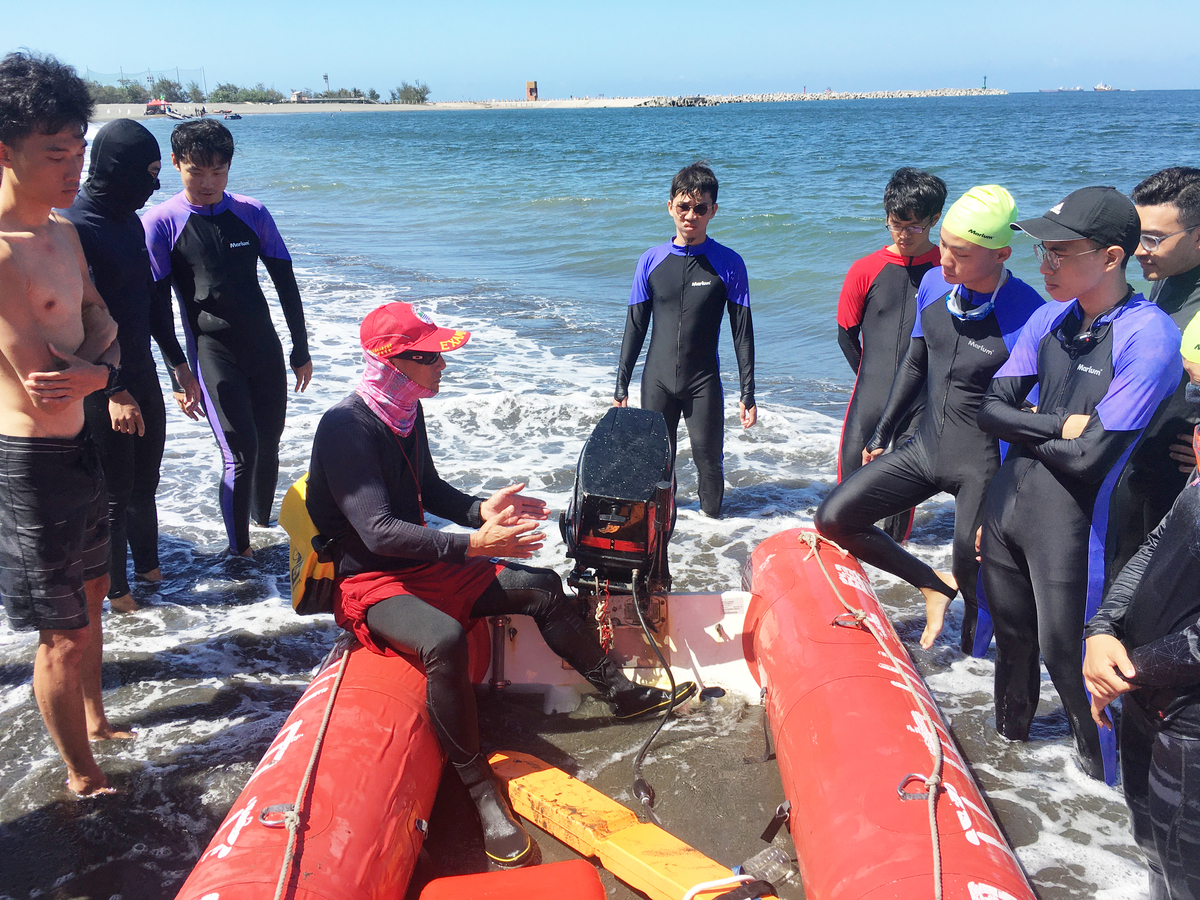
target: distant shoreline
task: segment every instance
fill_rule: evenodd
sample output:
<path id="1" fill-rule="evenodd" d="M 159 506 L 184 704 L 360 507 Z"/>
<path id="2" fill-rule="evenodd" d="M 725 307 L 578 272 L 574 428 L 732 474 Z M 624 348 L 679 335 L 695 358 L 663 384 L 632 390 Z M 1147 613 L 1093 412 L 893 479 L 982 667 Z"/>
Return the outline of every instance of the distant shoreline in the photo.
<path id="1" fill-rule="evenodd" d="M 738 103 L 875 99 L 898 99 L 964 96 L 999 96 L 1008 94 L 1005 90 L 976 88 L 915 91 L 785 93 L 719 95 L 573 98 L 530 101 L 520 100 L 449 101 L 421 104 L 354 103 L 342 102 L 204 104 L 208 117 L 221 118 L 226 112 L 240 116 L 295 113 L 320 114 L 372 112 L 421 112 L 455 110 L 521 109 L 527 110 L 710 106 Z M 144 117 L 144 104 L 96 104 L 93 120 L 99 122 L 120 118 L 165 118 L 161 116 Z M 173 103 L 174 110 L 185 115 L 199 113 L 200 103 Z"/>

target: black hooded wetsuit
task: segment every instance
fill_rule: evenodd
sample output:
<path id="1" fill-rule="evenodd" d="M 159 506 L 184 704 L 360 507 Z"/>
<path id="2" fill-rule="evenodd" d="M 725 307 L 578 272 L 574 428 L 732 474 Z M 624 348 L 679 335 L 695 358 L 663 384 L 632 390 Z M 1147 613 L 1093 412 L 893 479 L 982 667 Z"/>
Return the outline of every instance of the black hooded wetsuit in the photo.
<path id="1" fill-rule="evenodd" d="M 614 399 L 626 399 L 632 374 L 652 319 L 654 324 L 643 370 L 641 405 L 664 414 L 674 454 L 680 414 L 686 421 L 698 474 L 698 492 L 702 511 L 711 516 L 719 516 L 724 490 L 723 465 L 723 395 L 719 367 L 718 346 L 721 322 L 728 309 L 740 379 L 740 399 L 747 409 L 754 407 L 754 347 L 747 272 L 740 255 L 709 238 L 699 245 L 681 247 L 669 242 L 647 250 L 639 260 L 633 285 L 619 363 Z"/>
<path id="2" fill-rule="evenodd" d="M 837 316 L 839 345 L 856 376 L 855 384 L 846 410 L 839 448 L 837 478 L 839 483 L 861 467 L 862 452 L 880 420 L 899 367 L 907 350 L 917 313 L 917 294 L 923 275 L 940 262 L 940 252 L 936 247 L 919 257 L 906 257 L 884 247 L 852 264 L 846 276 L 839 298 Z M 893 441 L 897 447 L 914 434 L 925 399 L 922 392 L 897 423 Z M 885 521 L 883 528 L 898 542 L 906 537 L 911 525 L 913 509 Z"/>
<path id="3" fill-rule="evenodd" d="M 1118 726 L 1122 787 L 1130 810 L 1133 835 L 1146 856 L 1151 873 L 1151 898 L 1200 898 L 1200 728 L 1200 534 L 1200 483 L 1186 486 L 1168 514 L 1116 578 L 1099 609 L 1086 626 L 1085 637 L 1108 634 L 1122 641 L 1135 668 L 1134 690 L 1123 696 Z M 1169 895 L 1162 887 L 1162 881 L 1171 887 Z"/>
<path id="4" fill-rule="evenodd" d="M 75 225 L 94 284 L 118 325 L 118 339 L 121 353 L 119 383 L 137 402 L 146 428 L 143 436 L 119 433 L 112 428 L 108 399 L 102 391 L 85 398 L 84 407 L 89 429 L 99 449 L 107 487 L 110 524 L 109 597 L 118 597 L 129 593 L 126 569 L 127 547 L 132 554 L 134 571 L 143 574 L 159 567 L 156 495 L 165 440 L 165 407 L 149 340 L 153 335 L 170 367 L 186 362 L 175 334 L 169 300 L 152 297 L 152 280 L 142 224 L 136 213 L 159 186 L 147 167 L 161 158 L 157 142 L 150 132 L 133 120 L 116 120 L 100 128 L 92 142 L 89 177 L 65 217 Z"/>
<path id="5" fill-rule="evenodd" d="M 1004 463 L 993 479 L 985 503 L 982 535 L 983 579 L 996 637 L 995 695 L 997 730 L 1010 739 L 1027 740 L 1040 693 L 1039 650 L 1063 704 L 1085 771 L 1112 784 L 1117 777 L 1115 749 L 1110 733 L 1100 733 L 1091 718 L 1082 676 L 1082 634 L 1085 621 L 1098 608 L 1104 583 L 1104 553 L 1111 491 L 1134 445 L 1159 403 L 1177 386 L 1182 369 L 1179 352 L 1180 334 L 1168 315 L 1138 294 L 1097 318 L 1082 334 L 1078 302 L 1048 304 L 1030 319 L 1005 366 L 997 374 L 978 412 L 979 427 L 1010 444 Z M 1064 422 L 1073 413 L 1092 417 L 1081 435 L 1073 441 L 1061 438 Z M 1038 412 L 1022 409 L 1035 384 L 1038 390 Z"/>
<path id="6" fill-rule="evenodd" d="M 974 539 L 988 482 L 1000 463 L 998 443 L 976 426 L 976 412 L 993 374 L 1006 359 L 1024 322 L 1044 303 L 1034 289 L 1010 276 L 996 294 L 994 308 L 976 321 L 953 316 L 946 300 L 952 289 L 937 266 L 924 276 L 918 295 L 919 312 L 908 349 L 875 433 L 866 445 L 869 450 L 887 446 L 897 425 L 924 385 L 926 398 L 925 409 L 914 437 L 855 472 L 834 488 L 816 511 L 815 524 L 820 533 L 844 546 L 860 560 L 894 574 L 918 588 L 948 589 L 930 566 L 910 554 L 874 523 L 945 491 L 956 496 L 952 570 L 965 600 L 961 647 L 968 652 L 974 648 L 977 566 Z M 991 297 L 962 288 L 963 308 L 974 309 L 986 304 Z"/>
<path id="7" fill-rule="evenodd" d="M 284 426 L 287 400 L 287 378 L 282 348 L 258 279 L 257 264 L 261 258 L 277 290 L 292 342 L 290 364 L 294 369 L 310 361 L 301 299 L 289 254 L 269 212 L 256 199 L 228 193 L 213 206 L 193 206 L 181 192 L 145 214 L 146 239 L 157 292 L 168 296 L 172 282 L 178 297 L 189 355 L 201 386 L 205 410 L 225 464 L 218 494 L 230 548 L 238 554 L 249 548 L 249 519 L 265 526 L 270 520 L 278 472 L 278 449 Z"/>
<path id="8" fill-rule="evenodd" d="M 1188 379 L 1185 373 L 1175 391 L 1162 402 L 1138 443 L 1113 492 L 1110 518 L 1114 526 L 1110 529 L 1107 570 L 1110 578 L 1114 577 L 1129 560 L 1170 509 L 1189 477 L 1169 455 L 1171 444 L 1186 443 L 1178 436 L 1189 434 L 1200 421 L 1200 410 L 1185 400 L 1185 391 Z M 1171 316 L 1181 332 L 1200 310 L 1200 265 L 1190 271 L 1158 281 L 1153 286 L 1149 299 Z"/>

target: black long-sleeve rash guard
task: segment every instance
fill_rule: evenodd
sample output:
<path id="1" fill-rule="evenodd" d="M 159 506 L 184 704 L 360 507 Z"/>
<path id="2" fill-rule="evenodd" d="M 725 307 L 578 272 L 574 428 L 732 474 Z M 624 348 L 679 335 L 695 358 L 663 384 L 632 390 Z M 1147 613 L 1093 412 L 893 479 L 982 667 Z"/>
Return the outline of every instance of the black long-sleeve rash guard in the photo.
<path id="1" fill-rule="evenodd" d="M 469 545 L 469 535 L 424 527 L 423 510 L 468 528 L 481 526 L 480 506 L 484 499 L 465 494 L 439 478 L 430 453 L 423 414 L 419 409 L 412 432 L 406 437 L 397 436 L 356 394 L 350 394 L 324 414 L 317 428 L 310 463 L 307 508 L 319 532 L 333 540 L 340 577 L 371 571 L 397 571 L 426 562 L 464 563 Z"/>
<path id="2" fill-rule="evenodd" d="M 687 396 L 695 387 L 719 374 L 718 346 L 721 322 L 727 309 L 740 376 L 740 400 L 747 408 L 754 407 L 754 343 L 747 274 L 744 262 L 738 254 L 710 238 L 697 246 L 678 246 L 671 242 L 651 248 L 640 258 L 634 280 L 620 357 L 614 399 L 626 399 L 631 378 L 653 316 L 654 324 L 642 378 L 655 380 L 674 396 Z"/>
<path id="3" fill-rule="evenodd" d="M 1200 590 L 1200 552 L 1200 483 L 1194 482 L 1183 490 L 1171 510 L 1111 585 L 1100 608 L 1087 624 L 1086 637 L 1107 633 L 1125 643 L 1136 673 L 1131 683 L 1148 691 L 1137 691 L 1130 696 L 1155 712 L 1163 711 L 1173 730 L 1189 737 L 1200 737 Z M 1167 697 L 1151 693 L 1155 689 L 1169 689 L 1175 693 Z"/>

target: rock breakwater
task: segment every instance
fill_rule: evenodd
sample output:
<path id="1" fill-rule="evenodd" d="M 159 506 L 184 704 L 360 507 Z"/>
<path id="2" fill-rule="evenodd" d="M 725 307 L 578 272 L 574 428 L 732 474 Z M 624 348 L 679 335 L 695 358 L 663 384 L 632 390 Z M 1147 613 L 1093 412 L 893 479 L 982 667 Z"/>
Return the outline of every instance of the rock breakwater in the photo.
<path id="1" fill-rule="evenodd" d="M 837 100 L 892 99 L 975 96 L 1000 96 L 1008 94 L 1006 90 L 979 88 L 944 88 L 931 90 L 859 92 L 839 92 L 828 90 L 820 92 L 719 95 L 701 95 L 685 97 L 651 97 L 636 105 L 642 107 L 676 107 L 715 106 L 730 103 L 753 103 Z"/>

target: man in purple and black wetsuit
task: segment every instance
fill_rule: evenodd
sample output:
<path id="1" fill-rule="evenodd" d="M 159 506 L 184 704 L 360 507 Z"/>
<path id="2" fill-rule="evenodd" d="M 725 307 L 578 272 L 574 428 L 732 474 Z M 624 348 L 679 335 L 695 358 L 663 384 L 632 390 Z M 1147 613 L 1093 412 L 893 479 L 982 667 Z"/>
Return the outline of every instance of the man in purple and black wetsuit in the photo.
<path id="1" fill-rule="evenodd" d="M 718 345 L 721 322 L 728 309 L 740 377 L 739 416 L 743 428 L 752 427 L 758 418 L 754 398 L 754 349 L 747 274 L 743 260 L 737 253 L 707 237 L 707 227 L 717 210 L 718 181 L 709 166 L 697 162 L 681 170 L 673 179 L 668 207 L 677 228 L 673 240 L 645 251 L 639 261 L 633 285 L 619 363 L 613 406 L 626 406 L 629 383 L 653 316 L 655 322 L 642 376 L 642 407 L 659 411 L 666 417 L 673 454 L 680 414 L 686 421 L 696 467 L 701 510 L 710 517 L 719 517 L 724 493 L 723 460 L 723 395 L 719 368 Z"/>
<path id="2" fill-rule="evenodd" d="M 257 200 L 225 191 L 234 145 L 229 131 L 214 119 L 201 119 L 183 123 L 172 132 L 172 163 L 180 173 L 185 190 L 148 212 L 143 220 L 156 292 L 167 293 L 173 283 L 184 323 L 188 353 L 202 387 L 203 407 L 225 460 L 219 499 L 231 553 L 250 557 L 249 519 L 263 526 L 269 525 L 278 471 L 278 448 L 285 421 L 287 380 L 281 345 L 258 281 L 257 264 L 261 258 L 276 288 L 292 340 L 290 364 L 296 376 L 295 390 L 304 391 L 313 376 L 301 300 L 287 249 L 267 209 Z M 177 389 L 176 398 L 184 412 L 196 419 L 201 411 Z"/>
<path id="3" fill-rule="evenodd" d="M 940 249 L 930 241 L 931 229 L 941 216 L 948 189 L 940 178 L 905 166 L 895 172 L 884 190 L 884 205 L 887 227 L 892 243 L 851 264 L 838 299 L 838 344 L 857 378 L 845 415 L 838 457 L 837 479 L 839 483 L 862 466 L 862 452 L 880 420 L 900 364 L 906 352 L 917 314 L 917 291 L 926 272 L 940 264 Z M 916 399 L 897 424 L 893 442 L 897 447 L 913 434 L 924 403 L 923 394 Z M 895 541 L 903 540 L 909 531 L 913 510 L 885 519 L 884 529 Z"/>
<path id="4" fill-rule="evenodd" d="M 1090 776 L 1116 783 L 1115 743 L 1093 721 L 1082 674 L 1084 622 L 1098 609 L 1105 580 L 1105 547 L 1110 495 L 1138 439 L 1160 402 L 1174 391 L 1181 378 L 1180 333 L 1168 314 L 1127 285 L 1124 267 L 1140 243 L 1140 221 L 1132 202 L 1111 187 L 1088 187 L 1075 191 L 1041 217 L 1013 225 L 1033 237 L 1047 292 L 1055 300 L 1030 317 L 1005 365 L 997 372 L 976 416 L 980 428 L 1010 445 L 1004 462 L 992 480 L 985 503 L 981 538 L 982 574 L 996 638 L 995 697 L 997 731 L 1011 740 L 1028 740 L 1040 693 L 1039 651 L 1062 702 L 1083 768 Z M 1036 411 L 1026 406 L 1033 387 L 1038 389 Z"/>

